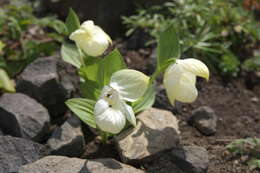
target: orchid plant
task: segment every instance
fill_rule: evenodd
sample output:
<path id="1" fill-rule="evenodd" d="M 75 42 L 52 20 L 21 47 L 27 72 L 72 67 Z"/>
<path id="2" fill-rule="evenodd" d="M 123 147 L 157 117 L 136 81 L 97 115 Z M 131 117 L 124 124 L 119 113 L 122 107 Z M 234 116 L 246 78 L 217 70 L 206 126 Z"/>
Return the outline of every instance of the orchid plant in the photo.
<path id="1" fill-rule="evenodd" d="M 178 36 L 175 30 L 171 25 L 166 31 L 162 32 L 159 38 L 157 50 L 158 54 L 157 59 L 157 67 L 155 72 L 152 76 L 148 76 L 139 71 L 127 68 L 119 51 L 116 48 L 105 56 L 104 53 L 108 48 L 112 42 L 110 36 L 103 31 L 99 26 L 95 25 L 93 21 L 86 21 L 80 25 L 79 19 L 73 10 L 71 10 L 65 23 L 70 34 L 69 38 L 76 44 L 68 43 L 63 43 L 61 50 L 61 54 L 64 61 L 71 64 L 77 68 L 80 76 L 81 88 L 82 94 L 84 98 L 74 98 L 66 101 L 67 106 L 84 122 L 93 128 L 98 129 L 103 140 L 106 141 L 108 136 L 119 134 L 124 129 L 136 125 L 136 114 L 149 108 L 153 105 L 155 98 L 154 82 L 157 76 L 165 71 L 164 76 L 164 85 L 166 89 L 167 95 L 172 105 L 174 105 L 175 100 L 187 103 L 193 102 L 197 97 L 198 93 L 195 85 L 196 81 L 196 75 L 208 79 L 210 74 L 207 66 L 200 61 L 192 58 L 183 60 L 179 59 L 181 54 Z"/>

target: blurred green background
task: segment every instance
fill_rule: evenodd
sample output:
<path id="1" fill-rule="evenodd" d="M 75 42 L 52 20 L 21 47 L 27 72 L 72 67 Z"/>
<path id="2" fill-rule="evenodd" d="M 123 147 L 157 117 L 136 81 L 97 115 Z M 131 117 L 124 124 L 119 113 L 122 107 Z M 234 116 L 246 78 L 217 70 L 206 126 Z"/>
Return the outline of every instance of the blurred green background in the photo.
<path id="1" fill-rule="evenodd" d="M 260 4 L 258 0 L 189 0 L 177 0 L 173 1 L 161 0 L 100 0 L 94 1 L 88 0 L 84 1 L 80 0 L 40 0 L 36 1 L 30 0 L 2 0 L 0 3 L 0 67 L 6 71 L 10 77 L 14 77 L 18 74 L 31 62 L 36 58 L 42 56 L 48 56 L 53 54 L 60 50 L 60 46 L 64 39 L 68 34 L 67 29 L 63 22 L 67 15 L 70 7 L 74 9 L 82 21 L 89 20 L 93 20 L 112 36 L 113 40 L 119 38 L 126 41 L 133 36 L 138 37 L 149 36 L 144 38 L 144 47 L 154 49 L 156 40 L 162 31 L 170 25 L 173 25 L 177 29 L 182 47 L 182 58 L 195 58 L 203 60 L 210 68 L 214 72 L 224 77 L 232 78 L 238 76 L 243 72 L 258 72 L 260 65 L 260 26 L 259 22 Z"/>

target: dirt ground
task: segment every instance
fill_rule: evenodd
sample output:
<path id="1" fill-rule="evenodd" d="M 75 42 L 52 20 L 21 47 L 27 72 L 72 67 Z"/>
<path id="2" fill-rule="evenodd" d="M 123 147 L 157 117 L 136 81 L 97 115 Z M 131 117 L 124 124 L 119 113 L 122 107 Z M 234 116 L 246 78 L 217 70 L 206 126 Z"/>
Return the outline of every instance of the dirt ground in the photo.
<path id="1" fill-rule="evenodd" d="M 259 94 L 260 84 L 253 86 L 253 90 L 247 89 L 244 78 L 231 80 L 229 83 L 224 83 L 219 77 L 212 77 L 209 82 L 201 81 L 198 82 L 199 96 L 197 100 L 191 104 L 183 104 L 179 107 L 176 115 L 180 121 L 180 128 L 183 145 L 198 145 L 206 148 L 209 154 L 209 164 L 208 173 L 256 173 L 260 171 L 255 170 L 252 172 L 246 164 L 243 157 L 235 157 L 228 153 L 225 146 L 235 139 L 251 137 L 260 137 L 260 96 Z M 218 117 L 218 124 L 217 133 L 213 136 L 209 136 L 209 137 L 201 135 L 196 129 L 190 126 L 187 121 L 192 111 L 200 106 L 209 106 L 214 109 Z M 171 159 L 170 151 L 167 151 L 158 155 L 157 158 L 150 162 L 144 164 L 144 168 L 150 173 L 167 173 L 170 169 L 172 173 L 182 173 L 182 171 L 175 167 Z"/>
<path id="2" fill-rule="evenodd" d="M 199 79 L 197 83 L 197 87 L 199 91 L 199 97 L 193 104 L 180 104 L 175 108 L 170 107 L 168 103 L 164 104 L 156 104 L 154 105 L 160 108 L 169 109 L 174 112 L 174 113 L 180 121 L 179 123 L 183 145 L 197 145 L 206 148 L 209 154 L 210 163 L 209 164 L 208 173 L 256 173 L 260 171 L 251 171 L 247 165 L 246 165 L 243 157 L 234 157 L 226 151 L 225 146 L 235 139 L 250 137 L 260 137 L 260 77 L 244 75 L 242 75 L 238 78 L 223 81 L 220 77 L 213 75 L 208 82 Z M 201 106 L 209 106 L 214 109 L 218 118 L 218 122 L 217 133 L 213 136 L 203 136 L 194 128 L 187 123 L 191 111 Z M 140 165 L 133 165 L 139 168 L 143 169 L 147 172 L 152 173 L 183 173 L 180 169 L 175 166 L 171 159 L 170 151 L 165 151 L 155 156 L 153 160 L 148 162 L 140 163 Z M 111 157 L 120 161 L 120 157 L 118 156 L 113 142 L 104 146 L 97 138 L 88 136 L 88 141 L 86 147 L 86 152 L 83 158 L 92 158 Z M 147 59 L 150 51 L 145 50 L 137 52 L 131 51 L 125 53 L 126 60 L 132 68 L 135 68 L 150 73 L 149 61 Z M 167 102 L 166 98 L 163 99 Z"/>
<path id="3" fill-rule="evenodd" d="M 242 78 L 232 80 L 228 84 L 224 84 L 219 78 L 213 76 L 208 83 L 204 82 L 200 82 L 200 90 L 198 99 L 193 103 L 184 105 L 179 119 L 181 119 L 180 126 L 182 134 L 182 142 L 187 145 L 193 144 L 205 147 L 208 150 L 210 159 L 209 168 L 208 173 L 246 173 L 253 172 L 243 163 L 243 158 L 232 158 L 230 154 L 228 154 L 224 147 L 234 139 L 252 137 L 260 137 L 260 94 L 259 96 L 260 83 L 252 88 L 255 90 L 248 90 L 245 84 L 245 80 Z M 189 116 L 191 111 L 196 108 L 205 105 L 212 107 L 215 111 L 219 119 L 218 124 L 217 132 L 214 136 L 208 137 L 203 136 L 195 129 L 187 124 L 186 121 Z M 258 89 L 258 93 L 253 91 Z"/>

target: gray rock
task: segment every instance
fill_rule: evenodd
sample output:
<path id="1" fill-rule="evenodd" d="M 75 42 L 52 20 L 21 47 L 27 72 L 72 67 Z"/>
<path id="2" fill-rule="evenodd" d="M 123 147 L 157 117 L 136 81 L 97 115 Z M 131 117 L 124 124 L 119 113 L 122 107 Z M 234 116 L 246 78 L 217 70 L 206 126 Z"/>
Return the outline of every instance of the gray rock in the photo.
<path id="1" fill-rule="evenodd" d="M 39 141 L 45 133 L 47 129 L 49 121 L 49 115 L 47 110 L 40 104 L 33 99 L 23 94 L 17 93 L 13 94 L 3 94 L 0 98 L 0 129 L 6 134 L 17 137 L 23 137 L 32 139 L 36 141 Z"/>
<path id="2" fill-rule="evenodd" d="M 136 127 L 122 133 L 116 138 L 117 147 L 123 161 L 124 162 L 134 162 L 139 161 L 143 159 L 149 159 L 149 155 L 150 156 L 159 152 L 179 145 L 180 139 L 178 125 L 178 121 L 174 115 L 171 112 L 152 108 L 143 112 L 137 116 L 138 121 Z"/>
<path id="3" fill-rule="evenodd" d="M 192 112 L 192 115 L 188 121 L 191 125 L 198 129 L 202 134 L 207 135 L 213 135 L 216 133 L 217 129 L 217 121 L 218 119 L 213 109 L 207 106 L 203 106 L 196 109 Z"/>
<path id="4" fill-rule="evenodd" d="M 23 166 L 19 168 L 19 173 L 80 173 L 86 163 L 86 160 L 75 158 L 71 158 L 60 156 L 47 156 L 37 161 Z M 88 173 L 88 171 L 84 172 L 82 170 L 82 173 Z"/>
<path id="5" fill-rule="evenodd" d="M 154 158 L 149 161 L 142 163 L 142 165 L 147 173 L 186 173 L 180 169 L 180 168 L 176 166 L 172 159 L 172 157 L 171 150 L 166 150 L 166 151 L 158 153 Z"/>
<path id="6" fill-rule="evenodd" d="M 18 171 L 19 167 L 25 164 L 33 162 L 37 160 L 45 155 L 46 149 L 43 145 L 21 138 L 17 138 L 9 136 L 0 136 L 0 173 L 13 173 Z"/>
<path id="7" fill-rule="evenodd" d="M 54 56 L 48 57 L 39 58 L 26 67 L 24 71 L 18 77 L 16 90 L 19 92 L 24 93 L 35 99 L 46 107 L 52 116 L 57 116 L 64 113 L 67 109 L 64 102 L 69 98 L 74 90 L 75 90 L 72 83 L 68 78 L 68 74 L 67 76 L 64 68 L 66 67 L 65 63 L 61 61 L 59 56 Z"/>
<path id="8" fill-rule="evenodd" d="M 105 159 L 89 160 L 89 161 L 81 159 L 75 158 L 71 158 L 60 156 L 49 156 L 42 158 L 42 159 L 30 164 L 22 166 L 19 170 L 19 173 L 143 173 L 143 171 L 137 169 L 127 165 L 121 163 L 113 159 Z"/>
<path id="9" fill-rule="evenodd" d="M 55 155 L 59 155 L 73 157 L 79 157 L 84 151 L 85 143 L 83 134 L 81 130 L 80 121 L 76 116 L 71 116 L 62 126 L 55 129 L 52 135 L 49 139 L 47 143 L 50 147 L 52 150 L 51 154 Z"/>
<path id="10" fill-rule="evenodd" d="M 140 170 L 137 169 L 133 167 L 119 162 L 113 159 L 107 158 L 103 159 L 89 160 L 86 165 L 86 170 L 89 170 L 90 173 L 144 173 L 144 171 Z"/>
<path id="11" fill-rule="evenodd" d="M 172 157 L 175 164 L 186 173 L 206 173 L 207 171 L 208 166 L 209 162 L 208 154 L 206 149 L 202 147 L 196 146 L 185 146 L 182 148 L 177 148 L 172 150 Z"/>
<path id="12" fill-rule="evenodd" d="M 0 128 L 0 136 L 3 136 L 4 135 L 2 131 L 1 130 Z"/>

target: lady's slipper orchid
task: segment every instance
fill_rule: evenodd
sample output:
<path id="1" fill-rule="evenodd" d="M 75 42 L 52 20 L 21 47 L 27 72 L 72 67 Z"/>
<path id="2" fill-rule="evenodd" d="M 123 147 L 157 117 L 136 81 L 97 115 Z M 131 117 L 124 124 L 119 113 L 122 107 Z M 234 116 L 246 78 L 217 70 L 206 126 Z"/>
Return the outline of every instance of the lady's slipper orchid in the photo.
<path id="1" fill-rule="evenodd" d="M 135 70 L 126 69 L 115 72 L 112 76 L 111 80 L 109 85 L 104 87 L 101 93 L 101 95 L 95 106 L 94 110 L 94 114 L 96 119 L 96 123 L 101 130 L 115 134 L 119 133 L 124 127 L 127 119 L 132 125 L 136 126 L 136 119 L 133 111 L 131 106 L 127 105 L 125 101 L 133 102 L 140 98 L 145 92 L 148 87 L 149 81 L 149 77 L 142 73 Z"/>
<path id="2" fill-rule="evenodd" d="M 108 47 L 112 42 L 111 38 L 98 26 L 93 24 L 95 23 L 94 22 L 90 20 L 86 21 L 80 26 L 80 28 L 72 33 L 69 38 L 74 41 L 76 42 L 77 46 L 81 49 L 87 54 L 94 57 L 102 55 Z"/>
<path id="3" fill-rule="evenodd" d="M 199 60 L 190 58 L 191 59 L 178 60 L 173 64 L 168 67 L 164 75 L 164 80 L 163 82 L 166 89 L 166 92 L 169 99 L 172 105 L 174 105 L 175 100 L 187 103 L 189 103 L 193 102 L 197 98 L 198 94 L 195 84 L 196 84 L 196 76 L 199 76 L 204 78 L 209 79 L 209 71 L 206 65 L 200 61 Z"/>

